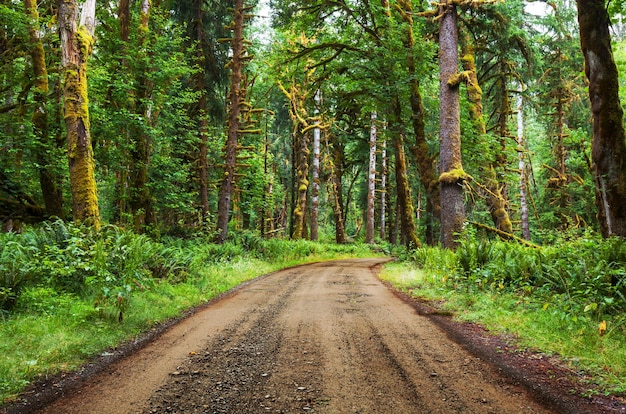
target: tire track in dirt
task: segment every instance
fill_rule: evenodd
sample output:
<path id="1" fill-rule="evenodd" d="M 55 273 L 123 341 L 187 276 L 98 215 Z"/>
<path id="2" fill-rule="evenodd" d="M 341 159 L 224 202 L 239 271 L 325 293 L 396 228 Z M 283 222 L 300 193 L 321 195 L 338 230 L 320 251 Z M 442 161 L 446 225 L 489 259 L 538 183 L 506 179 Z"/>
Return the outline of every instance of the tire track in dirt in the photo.
<path id="1" fill-rule="evenodd" d="M 499 375 L 497 371 L 449 340 L 443 331 L 393 294 L 376 277 L 376 268 L 385 259 L 353 259 L 310 265 L 275 273 L 252 283 L 174 326 L 139 352 L 114 364 L 103 373 L 42 411 L 46 413 L 308 413 L 551 413 L 533 399 L 526 390 Z"/>

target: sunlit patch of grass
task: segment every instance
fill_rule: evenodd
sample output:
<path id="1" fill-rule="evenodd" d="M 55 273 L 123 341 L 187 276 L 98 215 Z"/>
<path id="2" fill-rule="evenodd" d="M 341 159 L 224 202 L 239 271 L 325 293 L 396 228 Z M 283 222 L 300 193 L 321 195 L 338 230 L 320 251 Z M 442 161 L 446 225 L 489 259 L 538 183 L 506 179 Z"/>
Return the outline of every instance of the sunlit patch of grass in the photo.
<path id="1" fill-rule="evenodd" d="M 607 332 L 600 336 L 598 320 L 585 313 L 574 317 L 541 299 L 507 292 L 454 289 L 437 275 L 430 274 L 427 269 L 420 269 L 408 262 L 386 264 L 379 277 L 388 281 L 400 290 L 408 292 L 417 297 L 432 301 L 434 306 L 439 306 L 453 313 L 457 319 L 479 323 L 492 332 L 510 335 L 515 338 L 517 347 L 530 349 L 552 355 L 557 355 L 575 370 L 585 372 L 590 382 L 598 386 L 594 392 L 600 392 L 620 394 L 626 391 L 626 316 L 616 316 L 607 318 Z"/>

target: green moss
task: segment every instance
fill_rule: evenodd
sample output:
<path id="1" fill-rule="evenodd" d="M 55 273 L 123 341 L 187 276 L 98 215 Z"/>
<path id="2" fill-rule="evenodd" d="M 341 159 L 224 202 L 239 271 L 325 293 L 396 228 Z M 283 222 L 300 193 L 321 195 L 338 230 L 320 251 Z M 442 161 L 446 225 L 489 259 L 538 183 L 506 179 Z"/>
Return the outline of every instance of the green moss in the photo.
<path id="1" fill-rule="evenodd" d="M 451 170 L 447 172 L 442 173 L 439 178 L 439 183 L 453 184 L 466 179 L 470 176 L 461 168 L 457 168 Z"/>

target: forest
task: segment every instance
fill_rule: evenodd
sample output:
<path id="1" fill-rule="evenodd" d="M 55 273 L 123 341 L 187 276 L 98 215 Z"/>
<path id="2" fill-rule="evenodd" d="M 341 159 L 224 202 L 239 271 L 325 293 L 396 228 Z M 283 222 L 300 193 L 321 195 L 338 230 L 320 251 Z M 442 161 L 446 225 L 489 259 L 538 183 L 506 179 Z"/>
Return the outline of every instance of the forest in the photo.
<path id="1" fill-rule="evenodd" d="M 617 344 L 605 350 L 617 355 L 610 389 L 623 392 L 626 355 L 619 345 L 626 336 L 626 144 L 622 102 L 625 98 L 626 45 L 623 1 L 446 0 L 436 4 L 414 0 L 207 0 L 31 1 L 4 0 L 0 5 L 0 274 L 0 322 L 6 325 L 24 315 L 52 315 L 62 307 L 91 323 L 94 318 L 117 329 L 147 292 L 167 289 L 167 298 L 193 293 L 189 303 L 173 305 L 176 312 L 240 282 L 221 282 L 216 269 L 232 266 L 238 256 L 282 265 L 313 256 L 388 254 L 431 274 L 431 282 L 470 296 L 486 291 L 521 296 L 535 310 L 553 310 L 565 334 L 584 331 L 597 347 L 598 335 Z M 2 398 L 12 395 L 38 374 L 36 358 L 18 357 L 12 366 L 0 366 Z M 154 322 L 150 316 L 109 341 L 118 341 Z M 25 371 L 24 379 L 8 380 L 16 371 Z M 95 351 L 86 345 L 79 352 L 84 358 Z"/>

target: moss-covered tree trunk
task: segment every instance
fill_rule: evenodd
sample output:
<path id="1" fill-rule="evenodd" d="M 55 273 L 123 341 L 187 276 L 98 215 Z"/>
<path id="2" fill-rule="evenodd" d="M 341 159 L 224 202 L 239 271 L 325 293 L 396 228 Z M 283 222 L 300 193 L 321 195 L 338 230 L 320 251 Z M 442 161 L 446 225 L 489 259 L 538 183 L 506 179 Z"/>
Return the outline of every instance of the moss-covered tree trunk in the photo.
<path id="1" fill-rule="evenodd" d="M 33 130 L 38 142 L 35 156 L 38 164 L 40 185 L 47 215 L 63 217 L 63 200 L 59 176 L 53 172 L 52 160 L 49 155 L 52 146 L 56 145 L 50 138 L 48 128 L 48 115 L 46 107 L 49 89 L 48 74 L 43 45 L 39 33 L 39 15 L 36 2 L 32 0 L 23 0 L 26 13 L 30 19 L 29 26 L 29 34 L 30 46 L 29 53 L 31 58 L 34 78 L 34 108 L 32 118 Z"/>
<path id="2" fill-rule="evenodd" d="M 585 59 L 585 72 L 589 82 L 589 92 L 593 121 L 592 158 L 596 183 L 596 203 L 601 233 L 605 237 L 613 235 L 626 237 L 626 209 L 624 205 L 626 198 L 626 145 L 623 113 L 618 94 L 618 73 L 611 48 L 610 23 L 605 0 L 577 0 L 581 46 Z"/>
<path id="3" fill-rule="evenodd" d="M 95 165 L 90 130 L 87 87 L 87 68 L 88 58 L 92 52 L 94 40 L 93 34 L 95 27 L 95 0 L 90 0 L 85 3 L 81 17 L 81 25 L 77 21 L 78 13 L 76 0 L 59 0 L 58 22 L 61 44 L 63 78 L 64 82 L 64 114 L 67 138 L 70 181 L 72 200 L 72 211 L 74 220 L 89 224 L 96 228 L 100 227 L 100 220 L 95 175 Z"/>
<path id="4" fill-rule="evenodd" d="M 468 33 L 464 33 L 462 45 L 462 59 L 461 59 L 463 70 L 461 78 L 465 81 L 469 106 L 469 111 L 473 126 L 480 139 L 486 135 L 486 124 L 483 115 L 482 94 L 482 90 L 479 84 L 475 63 L 475 57 L 472 43 Z M 506 233 L 511 234 L 513 230 L 512 225 L 507 209 L 507 203 L 502 193 L 500 184 L 498 180 L 493 159 L 485 159 L 481 166 L 482 177 L 485 183 L 487 207 L 496 228 Z M 491 152 L 486 144 L 483 153 L 487 158 Z"/>
<path id="5" fill-rule="evenodd" d="M 307 209 L 307 200 L 309 185 L 308 176 L 309 178 L 309 141 L 308 132 L 294 131 L 296 135 L 297 184 L 297 198 L 294 213 L 294 224 L 292 237 L 296 239 L 305 238 L 305 220 Z"/>
<path id="6" fill-rule="evenodd" d="M 321 136 L 321 127 L 318 125 L 313 128 L 313 155 L 312 162 L 311 205 L 310 236 L 311 240 L 318 240 L 319 216 L 319 200 L 320 178 L 320 158 Z M 320 95 L 320 91 L 318 90 L 315 96 L 316 111 L 316 119 L 319 114 Z M 319 124 L 319 120 L 317 119 L 314 121 Z"/>
<path id="7" fill-rule="evenodd" d="M 383 139 L 381 145 L 381 176 L 380 219 L 380 237 L 383 242 L 386 238 L 386 228 L 387 222 L 386 218 L 387 210 L 387 178 L 388 174 L 387 167 L 387 156 L 386 139 Z"/>
<path id="8" fill-rule="evenodd" d="M 406 32 L 404 43 L 407 53 L 407 69 L 409 77 L 410 95 L 410 103 L 412 111 L 412 125 L 415 138 L 415 145 L 410 146 L 417 163 L 420 180 L 426 192 L 427 210 L 433 217 L 428 217 L 429 223 L 434 219 L 440 219 L 440 191 L 438 178 L 435 168 L 435 155 L 430 153 L 425 131 L 424 111 L 420 89 L 420 83 L 417 73 L 415 55 L 415 40 L 413 30 L 413 8 L 411 0 L 399 1 L 401 15 L 406 23 Z M 431 245 L 435 243 L 432 231 L 427 231 L 427 243 Z M 432 230 L 432 222 L 428 227 Z"/>
<path id="9" fill-rule="evenodd" d="M 231 81 L 229 97 L 228 128 L 226 143 L 224 149 L 224 171 L 219 193 L 217 219 L 217 228 L 218 234 L 216 240 L 220 244 L 226 240 L 231 207 L 231 201 L 234 189 L 238 138 L 241 92 L 240 94 L 243 66 L 244 40 L 243 36 L 244 18 L 244 0 L 234 0 L 234 16 L 232 24 L 233 36 L 231 42 L 232 57 L 231 64 Z"/>
<path id="10" fill-rule="evenodd" d="M 347 237 L 345 231 L 345 216 L 343 208 L 343 167 L 344 159 L 343 147 L 339 142 L 334 142 L 332 146 L 332 159 L 329 158 L 330 179 L 333 196 L 333 213 L 335 221 L 335 239 L 338 244 L 345 244 L 347 241 Z"/>
<path id="11" fill-rule="evenodd" d="M 415 248 L 420 247 L 421 244 L 417 236 L 414 215 L 414 210 L 408 178 L 404 146 L 405 138 L 404 130 L 402 125 L 400 99 L 396 94 L 392 97 L 391 108 L 391 117 L 390 128 L 392 135 L 392 144 L 394 148 L 395 156 L 395 170 L 397 201 L 399 206 L 402 240 L 408 245 Z"/>
<path id="12" fill-rule="evenodd" d="M 454 249 L 457 245 L 458 234 L 462 231 L 465 219 L 465 210 L 463 202 L 463 182 L 465 175 L 462 165 L 461 152 L 459 85 L 449 81 L 458 75 L 458 44 L 457 11 L 451 0 L 447 0 L 441 7 L 439 43 L 440 85 L 440 165 L 441 173 L 440 177 L 441 195 L 441 239 L 443 247 Z"/>

